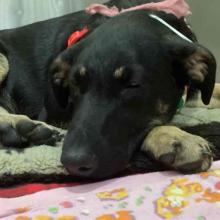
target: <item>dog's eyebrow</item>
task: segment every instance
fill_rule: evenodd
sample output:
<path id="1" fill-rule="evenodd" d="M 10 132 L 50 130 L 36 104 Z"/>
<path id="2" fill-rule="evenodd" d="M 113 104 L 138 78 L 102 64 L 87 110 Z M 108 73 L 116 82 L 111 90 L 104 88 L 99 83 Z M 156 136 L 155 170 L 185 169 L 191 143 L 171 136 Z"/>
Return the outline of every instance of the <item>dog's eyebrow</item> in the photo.
<path id="1" fill-rule="evenodd" d="M 81 66 L 79 70 L 80 77 L 81 75 L 82 77 L 85 76 L 87 71 L 85 67 L 83 66 Z"/>
<path id="2" fill-rule="evenodd" d="M 114 75 L 114 76 L 116 79 L 120 79 L 124 76 L 125 72 L 125 66 L 124 68 L 123 66 L 115 70 Z"/>

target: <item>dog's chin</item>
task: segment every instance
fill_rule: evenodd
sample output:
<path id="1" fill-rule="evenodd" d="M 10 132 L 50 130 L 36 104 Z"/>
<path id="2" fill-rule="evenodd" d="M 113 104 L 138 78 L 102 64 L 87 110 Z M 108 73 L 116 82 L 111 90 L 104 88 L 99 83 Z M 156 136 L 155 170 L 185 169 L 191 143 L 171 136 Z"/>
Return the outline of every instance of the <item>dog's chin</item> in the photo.
<path id="1" fill-rule="evenodd" d="M 85 175 L 83 176 L 72 173 L 67 170 L 69 174 L 70 174 L 72 178 L 76 178 L 77 180 L 88 181 L 98 181 L 107 180 L 113 178 L 118 177 L 123 174 L 123 173 L 126 169 L 126 165 L 125 167 L 121 167 L 123 168 L 116 170 L 118 171 L 113 170 L 115 171 L 111 171 L 103 170 L 97 171 L 97 173 Z"/>
<path id="2" fill-rule="evenodd" d="M 146 153 L 141 152 L 141 147 L 144 140 L 145 135 L 142 135 L 142 136 L 130 145 L 130 149 L 132 149 L 132 153 L 130 153 L 126 162 L 124 160 L 123 165 L 121 164 L 117 166 L 117 169 L 110 170 L 106 168 L 103 169 L 103 168 L 107 166 L 100 166 L 102 169 L 99 169 L 93 174 L 87 177 L 81 177 L 79 178 L 90 180 L 105 180 L 107 179 L 119 177 L 133 173 L 137 171 L 138 172 L 145 170 L 146 170 L 146 166 L 142 169 L 137 166 L 136 164 L 140 162 L 139 161 L 147 160 L 148 157 Z M 111 163 L 114 164 L 114 162 Z"/>
<path id="3" fill-rule="evenodd" d="M 74 178 L 75 178 L 80 181 L 97 181 L 108 180 L 108 179 L 120 177 L 126 175 L 143 172 L 147 170 L 147 167 L 145 166 L 149 165 L 149 159 L 147 159 L 148 157 L 146 154 L 146 153 L 140 151 L 140 145 L 137 150 L 133 153 L 131 158 L 124 164 L 124 166 L 117 167 L 117 169 L 110 170 L 108 169 L 104 166 L 99 166 L 103 168 L 101 168 L 97 169 L 94 173 L 90 174 L 89 172 L 87 175 L 82 176 L 72 172 L 70 170 L 66 169 L 73 179 Z M 147 160 L 147 163 L 143 166 L 142 164 L 146 162 Z"/>

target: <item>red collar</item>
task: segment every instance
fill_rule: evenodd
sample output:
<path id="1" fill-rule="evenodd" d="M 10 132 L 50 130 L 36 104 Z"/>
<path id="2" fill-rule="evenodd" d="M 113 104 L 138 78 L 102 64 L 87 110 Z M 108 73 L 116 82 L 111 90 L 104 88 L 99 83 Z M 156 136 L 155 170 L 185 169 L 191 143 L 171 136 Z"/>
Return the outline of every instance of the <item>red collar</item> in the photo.
<path id="1" fill-rule="evenodd" d="M 89 31 L 88 27 L 83 28 L 81 31 L 77 31 L 71 34 L 71 36 L 69 37 L 67 45 L 68 45 L 67 47 L 69 48 L 76 44 L 76 43 L 86 36 L 89 32 Z"/>

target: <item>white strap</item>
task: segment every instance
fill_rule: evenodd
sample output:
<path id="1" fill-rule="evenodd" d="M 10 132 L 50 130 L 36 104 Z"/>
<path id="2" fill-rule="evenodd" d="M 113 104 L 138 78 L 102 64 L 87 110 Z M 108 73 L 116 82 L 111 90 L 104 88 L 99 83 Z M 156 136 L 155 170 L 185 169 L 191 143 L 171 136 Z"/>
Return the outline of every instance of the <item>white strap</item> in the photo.
<path id="1" fill-rule="evenodd" d="M 173 32 L 183 39 L 191 43 L 192 43 L 194 42 L 180 32 L 165 21 L 161 18 L 153 14 L 149 14 L 150 17 L 158 21 L 167 27 Z"/>

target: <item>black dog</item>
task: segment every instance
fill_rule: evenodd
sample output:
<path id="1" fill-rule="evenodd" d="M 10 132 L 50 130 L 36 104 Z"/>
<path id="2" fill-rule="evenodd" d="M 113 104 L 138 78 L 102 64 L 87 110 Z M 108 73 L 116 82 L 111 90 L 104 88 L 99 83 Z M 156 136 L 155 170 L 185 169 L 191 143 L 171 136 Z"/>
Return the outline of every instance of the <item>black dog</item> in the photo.
<path id="1" fill-rule="evenodd" d="M 168 123 L 176 112 L 178 104 L 184 92 L 185 86 L 189 87 L 189 94 L 196 89 L 201 90 L 203 102 L 207 105 L 211 98 L 215 81 L 215 59 L 209 51 L 197 43 L 191 43 L 181 38 L 157 20 L 150 16 L 151 12 L 143 11 L 128 12 L 113 18 L 97 15 L 91 16 L 83 11 L 19 28 L 0 32 L 0 70 L 2 85 L 0 101 L 2 107 L 0 123 L 1 143 L 5 146 L 21 146 L 32 143 L 37 144 L 47 143 L 54 144 L 60 136 L 44 123 L 32 120 L 40 120 L 53 124 L 70 124 L 63 148 L 62 161 L 64 165 L 70 173 L 85 177 L 102 178 L 116 173 L 124 169 L 133 155 L 140 147 L 147 134 L 156 126 Z M 189 171 L 206 170 L 210 165 L 211 157 L 204 158 L 202 152 L 205 148 L 209 152 L 208 143 L 202 139 L 197 143 L 193 143 L 196 154 L 189 159 L 189 155 L 182 149 L 185 160 L 173 162 L 170 158 L 174 146 L 154 146 L 154 141 L 143 146 L 143 150 L 151 152 L 155 158 L 175 168 L 180 169 L 185 166 Z M 183 20 L 161 12 L 153 13 L 174 27 L 191 40 L 196 41 L 194 35 Z M 77 44 L 67 50 L 67 41 L 70 35 L 75 31 L 83 29 L 86 25 L 91 32 Z M 152 1 L 144 0 L 111 0 L 107 5 L 115 5 L 120 8 L 125 8 Z M 182 136 L 179 134 L 177 142 L 181 144 Z M 203 165 L 204 159 L 208 160 L 207 166 Z M 160 132 L 152 136 L 157 139 Z M 167 150 L 163 151 L 159 147 Z"/>

